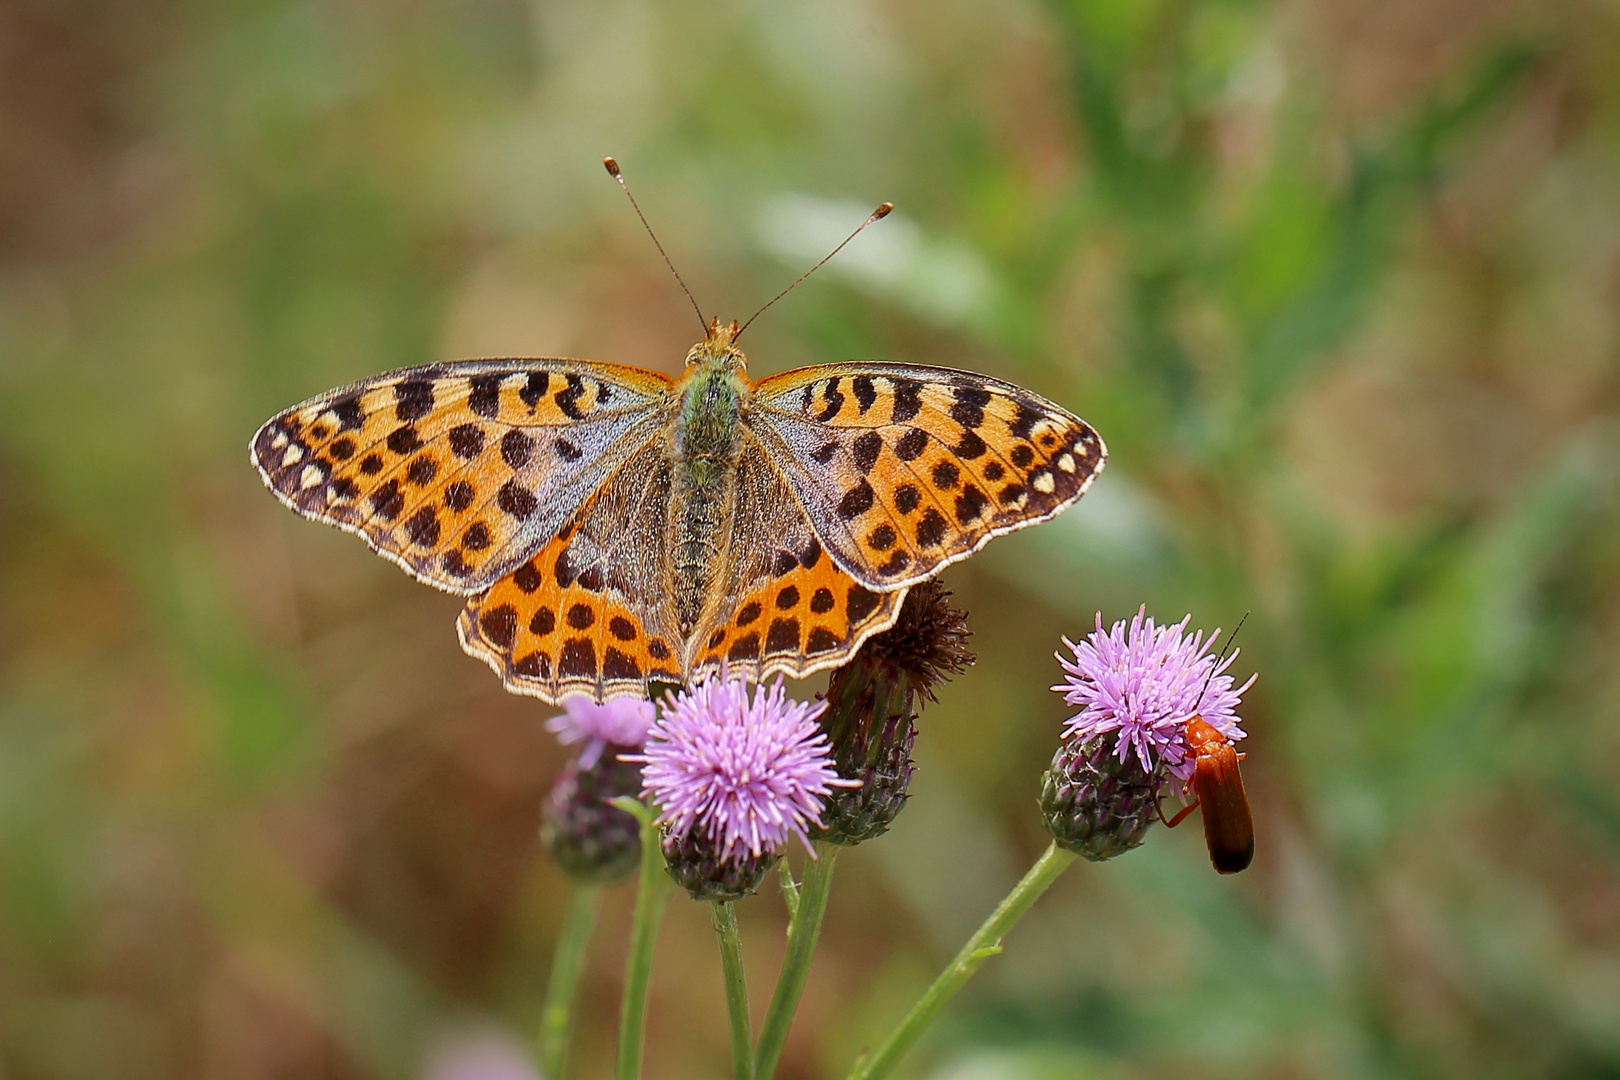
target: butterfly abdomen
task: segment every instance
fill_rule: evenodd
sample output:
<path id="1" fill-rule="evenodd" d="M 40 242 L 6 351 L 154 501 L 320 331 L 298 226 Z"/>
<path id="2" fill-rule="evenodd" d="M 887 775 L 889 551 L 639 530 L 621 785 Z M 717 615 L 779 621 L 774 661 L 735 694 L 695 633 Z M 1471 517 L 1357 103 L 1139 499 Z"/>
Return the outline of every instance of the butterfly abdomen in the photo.
<path id="1" fill-rule="evenodd" d="M 695 365 L 682 381 L 680 416 L 670 444 L 674 478 L 670 502 L 671 535 L 681 538 L 672 551 L 671 584 L 681 631 L 688 632 L 699 623 L 722 557 L 722 537 L 729 535 L 739 453 L 739 414 L 746 389 L 731 367 L 718 358 Z"/>

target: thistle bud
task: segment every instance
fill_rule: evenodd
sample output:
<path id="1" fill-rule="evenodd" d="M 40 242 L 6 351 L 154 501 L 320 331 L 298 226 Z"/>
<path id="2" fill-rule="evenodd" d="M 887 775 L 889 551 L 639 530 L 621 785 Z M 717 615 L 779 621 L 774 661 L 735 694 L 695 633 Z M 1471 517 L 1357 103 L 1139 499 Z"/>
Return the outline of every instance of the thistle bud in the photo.
<path id="1" fill-rule="evenodd" d="M 684 835 L 665 835 L 662 844 L 668 875 L 695 899 L 706 901 L 732 901 L 752 894 L 780 856 L 772 852 L 762 852 L 756 855 L 746 850 L 735 852 L 729 857 L 720 857 L 706 835 L 689 833 Z"/>
<path id="2" fill-rule="evenodd" d="M 546 802 L 542 824 L 542 840 L 568 875 L 582 881 L 606 884 L 626 878 L 637 870 L 640 856 L 639 827 L 633 815 L 608 804 L 613 798 L 638 795 L 641 786 L 640 765 L 618 760 L 618 752 L 629 752 L 635 748 L 611 746 L 588 768 L 578 759 L 570 762 L 559 775 Z"/>
<path id="3" fill-rule="evenodd" d="M 545 804 L 541 838 L 567 874 L 581 881 L 607 884 L 623 879 L 636 871 L 640 856 L 639 827 L 633 816 L 608 804 L 613 798 L 638 795 L 641 787 L 641 765 L 621 760 L 619 755 L 639 751 L 653 722 L 654 710 L 650 702 L 620 699 L 599 705 L 579 696 L 564 700 L 565 713 L 546 723 L 565 745 L 582 744 L 580 753 L 559 775 Z"/>
<path id="4" fill-rule="evenodd" d="M 1122 760 L 1115 754 L 1112 739 L 1098 738 L 1084 743 L 1062 740 L 1048 770 L 1043 774 L 1040 801 L 1044 824 L 1059 846 L 1093 861 L 1105 861 L 1141 845 L 1158 812 L 1158 796 L 1165 779 L 1163 769 L 1148 774 L 1134 754 Z"/>
<path id="5" fill-rule="evenodd" d="M 924 702 L 935 700 L 935 688 L 975 662 L 965 645 L 969 635 L 965 613 L 948 604 L 949 593 L 932 579 L 911 589 L 892 628 L 870 638 L 849 662 L 832 673 L 826 698 L 829 707 L 821 722 L 827 732 L 837 773 L 853 785 L 830 795 L 815 838 L 852 846 L 884 834 L 903 808 L 914 769 L 911 753 L 915 738 L 915 721 Z"/>

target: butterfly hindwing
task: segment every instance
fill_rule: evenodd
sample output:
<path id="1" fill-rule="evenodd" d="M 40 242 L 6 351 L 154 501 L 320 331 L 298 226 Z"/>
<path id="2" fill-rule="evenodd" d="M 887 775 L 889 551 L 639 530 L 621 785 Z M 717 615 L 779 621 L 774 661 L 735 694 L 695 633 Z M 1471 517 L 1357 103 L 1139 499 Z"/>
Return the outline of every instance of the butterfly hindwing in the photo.
<path id="1" fill-rule="evenodd" d="M 464 649 L 493 667 L 509 690 L 557 701 L 570 694 L 585 692 L 599 701 L 622 695 L 645 695 L 647 680 L 683 682 L 680 635 L 662 573 L 667 561 L 667 509 L 670 483 L 669 460 L 656 440 L 639 448 L 561 531 L 515 570 L 469 602 L 457 624 Z"/>
<path id="2" fill-rule="evenodd" d="M 857 362 L 805 368 L 766 378 L 756 385 L 751 425 L 781 464 L 795 495 L 804 506 L 822 542 L 850 574 L 872 589 L 887 590 L 913 584 L 977 550 L 992 537 L 1051 518 L 1081 496 L 1106 461 L 1106 450 L 1098 434 L 1082 420 L 1029 390 L 973 373 L 903 364 Z"/>
<path id="3" fill-rule="evenodd" d="M 373 548 L 431 585 L 466 595 L 488 587 L 548 540 L 656 425 L 669 400 L 670 381 L 664 376 L 633 368 L 566 359 L 516 359 L 445 363 L 393 372 L 321 395 L 272 417 L 251 440 L 252 459 L 269 487 L 295 512 L 363 535 Z"/>
<path id="4" fill-rule="evenodd" d="M 796 678 L 845 662 L 869 635 L 888 628 L 897 616 L 905 589 L 877 593 L 847 575 L 824 551 L 811 524 L 761 443 L 749 436 L 737 467 L 734 522 L 722 579 L 727 587 L 693 636 L 690 675 L 696 678 L 722 669 L 756 680 L 778 672 Z"/>

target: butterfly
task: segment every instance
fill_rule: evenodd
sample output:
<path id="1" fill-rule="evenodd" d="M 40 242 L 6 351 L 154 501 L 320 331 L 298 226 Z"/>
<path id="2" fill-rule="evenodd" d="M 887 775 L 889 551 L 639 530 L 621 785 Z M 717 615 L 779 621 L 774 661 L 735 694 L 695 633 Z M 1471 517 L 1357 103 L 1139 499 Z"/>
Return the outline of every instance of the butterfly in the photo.
<path id="1" fill-rule="evenodd" d="M 1105 464 L 1106 446 L 1086 422 L 1030 391 L 980 374 L 904 363 L 852 362 L 813 366 L 750 381 L 736 326 L 714 319 L 678 379 L 632 367 L 574 359 L 470 359 L 403 369 L 321 394 L 272 417 L 251 439 L 251 458 L 267 486 L 295 513 L 353 532 L 420 581 L 469 598 L 457 624 L 464 650 L 490 664 L 509 690 L 555 703 L 567 696 L 646 696 L 650 682 L 687 683 L 726 667 L 733 677 L 802 676 L 846 662 L 868 637 L 893 625 L 907 589 L 975 552 L 993 537 L 1051 518 L 1078 499 Z"/>

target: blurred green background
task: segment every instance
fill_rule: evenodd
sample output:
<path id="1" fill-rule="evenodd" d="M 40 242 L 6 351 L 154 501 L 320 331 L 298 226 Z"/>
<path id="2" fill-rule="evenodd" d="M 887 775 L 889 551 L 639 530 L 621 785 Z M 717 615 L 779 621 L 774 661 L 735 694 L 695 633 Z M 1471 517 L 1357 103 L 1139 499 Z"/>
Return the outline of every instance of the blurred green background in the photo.
<path id="1" fill-rule="evenodd" d="M 455 644 L 456 600 L 414 584 L 351 538 L 292 517 L 265 492 L 247 462 L 246 438 L 271 413 L 333 385 L 397 366 L 470 355 L 582 355 L 674 371 L 700 328 L 599 159 L 615 154 L 697 297 L 722 317 L 746 316 L 887 198 L 900 207 L 749 332 L 754 374 L 850 357 L 969 367 L 1023 383 L 1087 417 L 1110 443 L 1110 467 L 1079 507 L 946 572 L 982 659 L 924 715 L 912 802 L 890 836 L 846 854 L 783 1077 L 832 1078 L 895 1019 L 1044 843 L 1033 798 L 1065 709 L 1049 687 L 1059 638 L 1135 611 L 1225 627 L 1252 608 L 1235 673 L 1261 672 L 1245 712 L 1259 854 L 1247 874 L 1216 878 L 1193 824 L 1113 863 L 1072 868 L 906 1063 L 908 1077 L 1617 1077 L 1620 1063 L 1620 11 L 1611 0 L 674 0 L 5 0 L 0 5 L 0 1077 L 408 1078 L 447 1074 L 455 1046 L 495 1047 L 463 1080 L 490 1080 L 532 1031 L 567 888 L 537 844 L 539 802 L 562 761 L 537 702 L 511 697 Z M 704 908 L 674 901 L 656 959 L 647 1076 L 721 1076 L 728 1059 L 719 966 Z M 607 1072 L 631 890 L 613 889 L 586 978 L 575 1076 Z M 775 975 L 785 918 L 774 884 L 740 907 L 758 1017 Z"/>

